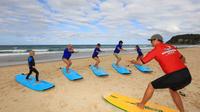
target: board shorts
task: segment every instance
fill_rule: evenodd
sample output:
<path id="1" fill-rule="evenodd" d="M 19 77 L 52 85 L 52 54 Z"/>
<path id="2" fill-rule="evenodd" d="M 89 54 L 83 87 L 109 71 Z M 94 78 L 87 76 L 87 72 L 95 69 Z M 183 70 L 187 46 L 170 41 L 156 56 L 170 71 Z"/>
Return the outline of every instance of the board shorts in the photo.
<path id="1" fill-rule="evenodd" d="M 92 58 L 100 58 L 97 56 L 92 56 Z"/>
<path id="2" fill-rule="evenodd" d="M 154 89 L 160 89 L 169 88 L 173 90 L 174 91 L 176 91 L 183 88 L 189 84 L 191 83 L 192 78 L 188 69 L 189 68 L 183 68 L 183 69 L 167 74 L 151 82 L 152 85 Z"/>
<path id="3" fill-rule="evenodd" d="M 138 54 L 138 56 L 143 56 L 143 54 Z"/>
<path id="4" fill-rule="evenodd" d="M 120 53 L 113 53 L 113 54 L 116 58 L 120 58 L 122 57 L 118 54 Z"/>
<path id="5" fill-rule="evenodd" d="M 66 59 L 69 60 L 71 58 L 69 57 L 62 57 L 62 59 Z"/>

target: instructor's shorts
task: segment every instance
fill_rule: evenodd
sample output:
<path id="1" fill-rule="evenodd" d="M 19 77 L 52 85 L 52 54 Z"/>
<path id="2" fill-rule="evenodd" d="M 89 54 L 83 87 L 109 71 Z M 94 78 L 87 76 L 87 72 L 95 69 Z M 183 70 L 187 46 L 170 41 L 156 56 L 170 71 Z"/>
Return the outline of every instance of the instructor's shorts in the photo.
<path id="1" fill-rule="evenodd" d="M 171 73 L 169 74 L 167 74 L 151 82 L 152 85 L 154 89 L 160 89 L 169 88 L 175 91 L 183 88 L 189 84 L 190 84 L 192 79 L 189 71 L 188 68 L 185 68 Z"/>

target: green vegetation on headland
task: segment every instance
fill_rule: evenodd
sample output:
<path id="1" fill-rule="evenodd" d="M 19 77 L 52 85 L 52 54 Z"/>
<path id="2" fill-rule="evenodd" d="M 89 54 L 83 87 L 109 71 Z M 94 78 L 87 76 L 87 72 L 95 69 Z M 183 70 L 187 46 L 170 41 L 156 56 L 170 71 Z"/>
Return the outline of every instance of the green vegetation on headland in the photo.
<path id="1" fill-rule="evenodd" d="M 169 41 L 165 42 L 169 44 L 182 45 L 195 45 L 200 44 L 200 34 L 185 34 L 181 35 L 179 35 L 173 36 Z"/>

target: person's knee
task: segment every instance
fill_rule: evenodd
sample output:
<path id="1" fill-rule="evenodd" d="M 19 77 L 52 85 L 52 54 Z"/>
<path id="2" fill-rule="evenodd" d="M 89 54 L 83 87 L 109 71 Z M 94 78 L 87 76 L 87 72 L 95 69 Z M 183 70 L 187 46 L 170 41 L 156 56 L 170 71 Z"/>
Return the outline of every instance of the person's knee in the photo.
<path id="1" fill-rule="evenodd" d="M 36 69 L 35 71 L 36 75 L 39 75 L 39 73 Z"/>
<path id="2" fill-rule="evenodd" d="M 69 66 L 73 65 L 72 64 L 72 62 L 69 62 Z"/>
<path id="3" fill-rule="evenodd" d="M 172 89 L 169 89 L 169 92 L 172 94 L 177 93 L 177 91 Z"/>
<path id="4" fill-rule="evenodd" d="M 154 89 L 153 85 L 150 83 L 149 82 L 148 87 Z"/>

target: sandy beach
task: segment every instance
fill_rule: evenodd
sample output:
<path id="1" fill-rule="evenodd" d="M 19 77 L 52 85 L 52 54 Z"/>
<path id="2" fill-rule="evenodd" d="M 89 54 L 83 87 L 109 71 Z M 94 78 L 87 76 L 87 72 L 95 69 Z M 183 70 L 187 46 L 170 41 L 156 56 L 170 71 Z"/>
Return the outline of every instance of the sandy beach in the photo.
<path id="1" fill-rule="evenodd" d="M 88 65 L 94 62 L 92 58 L 74 59 L 71 61 L 73 62 L 72 69 L 76 70 L 80 74 L 84 77 L 82 80 L 73 81 L 69 81 L 61 72 L 58 67 L 64 67 L 64 63 L 62 61 L 58 61 L 41 63 L 37 63 L 36 66 L 40 73 L 40 79 L 48 81 L 54 83 L 55 87 L 49 90 L 41 92 L 34 91 L 27 88 L 19 84 L 15 80 L 15 75 L 19 73 L 24 73 L 28 72 L 28 68 L 26 64 L 22 65 L 10 66 L 0 68 L 0 112 L 67 112 L 123 112 L 123 111 L 106 102 L 102 97 L 104 95 L 112 92 L 116 92 L 132 97 L 139 99 L 143 97 L 144 92 L 148 83 L 164 74 L 158 64 L 155 60 L 146 65 L 150 67 L 155 71 L 150 74 L 145 74 L 140 72 L 133 66 L 128 67 L 133 73 L 129 75 L 121 75 L 116 72 L 110 65 L 116 60 L 112 54 L 107 56 L 100 56 L 101 61 L 100 66 L 104 68 L 110 75 L 106 77 L 99 77 L 95 76 L 89 68 Z M 200 73 L 199 69 L 200 63 L 200 59 L 198 58 L 200 53 L 200 48 L 186 48 L 184 49 L 180 49 L 180 51 L 186 58 L 187 65 L 191 73 L 193 78 L 192 83 L 181 91 L 187 95 L 182 98 L 185 108 L 186 112 L 200 112 Z M 156 90 L 153 97 L 150 101 L 176 109 L 171 97 L 167 89 L 163 90 Z M 136 58 L 135 54 L 122 54 L 122 60 L 120 64 L 124 66 L 127 65 L 126 59 Z"/>

